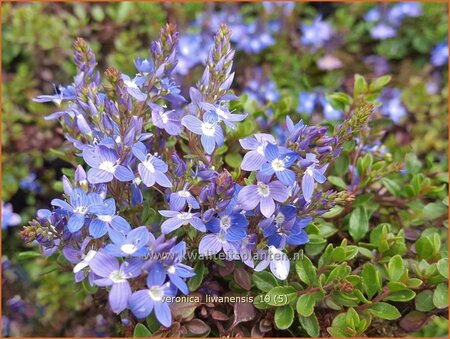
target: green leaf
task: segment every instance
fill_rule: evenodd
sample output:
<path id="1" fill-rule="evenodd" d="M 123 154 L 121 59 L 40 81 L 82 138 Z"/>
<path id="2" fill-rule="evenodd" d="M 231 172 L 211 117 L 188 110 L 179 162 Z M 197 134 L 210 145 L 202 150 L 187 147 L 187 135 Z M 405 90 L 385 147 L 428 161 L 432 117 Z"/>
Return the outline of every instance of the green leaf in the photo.
<path id="1" fill-rule="evenodd" d="M 273 288 L 267 293 L 267 295 L 269 300 L 267 303 L 272 306 L 283 306 L 288 304 L 296 299 L 297 295 L 297 290 L 294 288 L 290 286 L 278 286 Z"/>
<path id="2" fill-rule="evenodd" d="M 416 174 L 420 172 L 422 167 L 422 164 L 415 153 L 410 153 L 405 155 L 405 166 L 407 170 L 408 173 L 412 175 Z"/>
<path id="3" fill-rule="evenodd" d="M 317 318 L 314 312 L 311 316 L 307 317 L 306 317 L 299 315 L 299 320 L 302 327 L 310 337 L 318 337 L 320 333 L 319 323 Z"/>
<path id="4" fill-rule="evenodd" d="M 284 330 L 284 329 L 288 329 L 292 324 L 294 320 L 294 310 L 291 305 L 286 305 L 282 307 L 279 307 L 276 309 L 274 318 L 275 324 L 278 328 Z"/>
<path id="5" fill-rule="evenodd" d="M 295 266 L 296 268 L 297 273 L 301 281 L 310 286 L 316 283 L 317 279 L 316 274 L 316 269 L 312 263 L 309 258 L 303 255 L 300 260 L 297 261 Z"/>
<path id="6" fill-rule="evenodd" d="M 146 326 L 140 323 L 138 323 L 135 327 L 133 333 L 133 337 L 136 338 L 147 338 L 152 336 L 152 334 Z"/>
<path id="7" fill-rule="evenodd" d="M 402 257 L 401 256 L 397 254 L 391 258 L 388 264 L 388 273 L 391 281 L 399 281 L 401 278 L 405 270 Z"/>
<path id="8" fill-rule="evenodd" d="M 242 156 L 238 153 L 228 153 L 225 157 L 225 163 L 228 165 L 233 168 L 239 168 L 242 162 Z"/>
<path id="9" fill-rule="evenodd" d="M 369 86 L 369 90 L 372 91 L 379 91 L 389 83 L 391 79 L 391 76 L 389 75 L 385 75 L 378 78 L 371 82 L 371 83 Z"/>
<path id="10" fill-rule="evenodd" d="M 363 268 L 361 273 L 362 279 L 362 283 L 364 290 L 370 299 L 374 296 L 381 291 L 382 287 L 381 279 L 379 273 L 372 264 L 366 264 Z"/>
<path id="11" fill-rule="evenodd" d="M 18 259 L 21 260 L 26 260 L 33 259 L 38 257 L 42 257 L 43 256 L 39 253 L 34 251 L 26 251 L 24 252 L 20 252 L 17 256 Z"/>
<path id="12" fill-rule="evenodd" d="M 417 310 L 423 312 L 428 312 L 434 309 L 433 296 L 433 292 L 430 290 L 425 290 L 416 295 L 415 304 Z"/>
<path id="13" fill-rule="evenodd" d="M 355 97 L 363 93 L 367 92 L 368 88 L 368 86 L 366 80 L 361 75 L 357 74 L 355 74 L 354 91 L 354 95 Z"/>
<path id="14" fill-rule="evenodd" d="M 198 261 L 194 267 L 194 271 L 196 274 L 195 276 L 189 279 L 188 284 L 189 290 L 192 292 L 198 289 L 201 285 L 203 281 L 203 278 L 205 274 L 206 268 L 203 262 L 204 261 Z"/>
<path id="15" fill-rule="evenodd" d="M 329 176 L 328 179 L 329 182 L 338 187 L 343 189 L 347 189 L 347 185 L 343 179 L 339 177 L 335 176 Z"/>
<path id="16" fill-rule="evenodd" d="M 399 184 L 393 180 L 392 180 L 385 177 L 380 180 L 380 181 L 387 189 L 391 194 L 397 197 L 400 196 L 401 190 L 402 190 Z"/>
<path id="17" fill-rule="evenodd" d="M 437 308 L 442 309 L 448 307 L 448 287 L 447 283 L 440 283 L 436 288 L 433 294 L 433 303 Z"/>
<path id="18" fill-rule="evenodd" d="M 253 282 L 259 290 L 264 292 L 268 292 L 273 288 L 277 286 L 278 286 L 278 282 L 276 278 L 270 273 L 268 272 L 262 271 L 260 272 L 254 272 L 252 276 L 252 280 Z"/>
<path id="19" fill-rule="evenodd" d="M 367 233 L 369 229 L 368 217 L 366 209 L 361 206 L 354 210 L 351 214 L 349 224 L 349 232 L 355 242 L 361 240 Z"/>
<path id="20" fill-rule="evenodd" d="M 397 308 L 394 306 L 384 302 L 378 302 L 369 307 L 368 309 L 370 313 L 379 318 L 389 320 L 393 320 L 397 319 L 401 317 L 401 315 Z"/>
<path id="21" fill-rule="evenodd" d="M 424 207 L 423 214 L 424 217 L 429 220 L 433 220 L 438 218 L 444 215 L 448 211 L 448 207 L 444 204 L 440 202 L 432 202 L 434 203 L 429 203 Z"/>
<path id="22" fill-rule="evenodd" d="M 300 295 L 300 296 L 297 301 L 296 308 L 297 312 L 302 316 L 307 317 L 311 316 L 313 314 L 315 305 L 317 301 L 318 301 L 323 297 L 323 293 L 321 292 L 315 292 L 313 293 L 308 293 Z"/>
<path id="23" fill-rule="evenodd" d="M 421 237 L 416 241 L 415 245 L 416 253 L 420 262 L 421 260 L 425 259 L 426 260 L 432 258 L 434 254 L 433 245 L 431 241 L 428 237 Z"/>
<path id="24" fill-rule="evenodd" d="M 444 259 L 440 259 L 437 264 L 437 268 L 440 274 L 447 279 L 448 279 L 448 258 L 442 258 Z"/>
<path id="25" fill-rule="evenodd" d="M 411 300 L 415 298 L 416 294 L 415 292 L 409 289 L 404 289 L 406 290 L 397 291 L 392 293 L 387 297 L 382 300 L 384 300 L 400 302 L 406 302 Z"/>

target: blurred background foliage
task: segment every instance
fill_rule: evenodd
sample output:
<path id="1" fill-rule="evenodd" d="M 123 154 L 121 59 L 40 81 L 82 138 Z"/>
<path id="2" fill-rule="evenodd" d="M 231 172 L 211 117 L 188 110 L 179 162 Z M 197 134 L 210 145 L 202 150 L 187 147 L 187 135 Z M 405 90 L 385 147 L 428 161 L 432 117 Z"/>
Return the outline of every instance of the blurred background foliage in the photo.
<path id="1" fill-rule="evenodd" d="M 2 173 L 2 200 L 11 203 L 24 222 L 32 218 L 37 208 L 47 207 L 51 198 L 62 191 L 59 181 L 66 165 L 62 158 L 64 137 L 55 123 L 44 120 L 44 116 L 54 111 L 54 106 L 33 103 L 31 99 L 40 94 L 54 93 L 53 85 L 72 83 L 75 67 L 72 60 L 72 44 L 79 35 L 87 40 L 97 55 L 100 69 L 108 65 L 131 75 L 134 71 L 133 59 L 137 57 L 147 57 L 149 42 L 156 37 L 161 26 L 168 21 L 176 23 L 181 33 L 199 31 L 193 23 L 201 14 L 217 11 L 239 11 L 247 23 L 267 15 L 262 4 L 186 3 L 62 3 L 2 3 Z M 410 154 L 409 163 L 419 163 L 424 174 L 436 179 L 438 184 L 446 183 L 448 131 L 448 81 L 446 68 L 438 68 L 430 64 L 431 50 L 448 37 L 447 3 L 422 3 L 422 16 L 404 19 L 395 37 L 382 40 L 373 39 L 369 33 L 375 24 L 364 19 L 365 14 L 375 5 L 370 3 L 303 3 L 296 3 L 292 16 L 282 23 L 285 27 L 276 35 L 274 44 L 256 54 L 249 55 L 241 51 L 237 52 L 235 66 L 236 75 L 234 89 L 240 95 L 255 76 L 254 68 L 261 69 L 266 79 L 275 83 L 280 100 L 257 103 L 244 94 L 239 104 L 256 117 L 269 109 L 281 116 L 296 114 L 300 92 L 319 89 L 329 93 L 336 91 L 348 92 L 352 90 L 354 73 L 359 73 L 370 79 L 379 75 L 371 65 L 364 61 L 365 57 L 375 55 L 385 58 L 390 66 L 387 72 L 393 76 L 390 86 L 401 89 L 401 101 L 408 111 L 407 117 L 398 123 L 386 122 L 383 142 L 393 159 L 403 162 L 406 154 Z M 2 300 L 4 319 L 3 330 L 11 336 L 117 336 L 119 329 L 111 324 L 120 322 L 119 318 L 104 310 L 101 304 L 95 304 L 84 286 L 74 285 L 70 268 L 65 267 L 62 261 L 18 255 L 24 248 L 18 237 L 19 227 L 3 229 L 3 260 Z M 328 53 L 324 48 L 312 49 L 297 43 L 300 36 L 299 25 L 312 22 L 318 14 L 332 25 L 337 38 L 331 51 L 343 64 L 335 69 L 321 69 L 316 62 Z M 437 318 L 416 335 L 427 336 L 446 334 L 447 320 Z M 196 82 L 203 67 L 198 66 L 181 80 L 186 84 Z M 320 123 L 324 118 L 319 114 L 305 115 L 300 115 L 308 124 Z M 242 128 L 251 129 L 255 127 L 242 124 Z M 339 169 L 334 169 L 334 175 L 339 175 Z M 381 7 L 390 5 L 380 2 Z"/>

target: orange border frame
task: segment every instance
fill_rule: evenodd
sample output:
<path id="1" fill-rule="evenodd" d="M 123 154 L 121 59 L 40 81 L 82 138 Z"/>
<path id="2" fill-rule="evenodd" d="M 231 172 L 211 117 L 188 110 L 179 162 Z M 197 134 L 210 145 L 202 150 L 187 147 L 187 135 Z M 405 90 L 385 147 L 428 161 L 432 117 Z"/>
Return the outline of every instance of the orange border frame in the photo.
<path id="1" fill-rule="evenodd" d="M 93 1 L 85 0 L 55 0 L 51 1 L 45 0 L 33 0 L 29 1 L 17 0 L 0 0 L 0 33 L 2 37 L 2 3 L 14 3 L 37 2 L 87 2 L 85 3 L 94 2 L 125 2 L 120 0 L 97 0 Z M 367 0 L 343 1 L 344 0 L 326 0 L 328 1 L 314 0 L 305 1 L 297 0 L 290 0 L 288 1 L 301 2 L 338 2 L 342 3 L 363 2 L 373 3 L 378 2 L 414 2 L 414 0 L 399 0 L 401 1 L 389 0 L 381 1 L 377 0 L 373 1 Z M 166 2 L 177 2 L 181 3 L 188 2 L 252 2 L 256 3 L 263 2 L 260 0 L 229 0 L 225 1 L 217 0 L 170 0 Z M 450 2 L 447 0 L 419 0 L 418 2 L 449 3 L 447 15 L 450 19 Z M 130 2 L 163 2 L 165 1 L 153 0 L 130 0 Z M 450 120 L 450 108 L 448 104 L 448 114 L 447 118 L 448 132 L 450 136 L 450 128 L 449 124 Z M 0 92 L 2 92 L 2 63 L 0 62 Z M 2 114 L 2 96 L 0 96 L 0 117 Z M 450 319 L 448 322 L 448 330 L 447 334 L 450 335 Z M 2 162 L 0 165 L 0 176 L 2 179 Z M 0 265 L 0 280 L 2 280 L 2 268 Z M 2 52 L 2 39 L 0 39 L 0 52 Z M 0 316 L 1 318 L 3 305 L 0 305 Z M 33 338 L 40 338 L 38 337 L 19 337 L 24 339 Z M 381 339 L 392 339 L 387 337 L 375 337 Z M 2 145 L 0 145 L 0 158 L 2 154 Z M 275 2 L 280 2 L 284 0 L 269 0 Z M 2 245 L 0 241 L 0 252 L 2 254 Z M 0 300 L 2 296 L 2 290 L 0 286 Z M 447 73 L 450 79 L 450 66 Z M 448 147 L 448 157 L 450 160 L 450 151 Z M 448 311 L 448 320 L 450 317 L 450 308 Z M 2 328 L 2 321 L 0 317 L 0 328 Z M 54 338 L 71 338 L 69 337 L 51 337 Z M 448 32 L 448 39 L 450 42 L 450 32 Z M 2 187 L 0 184 L 0 196 L 2 192 Z M 264 339 L 276 339 L 269 337 L 264 337 Z M 0 128 L 2 127 L 2 120 L 0 120 Z M 112 338 L 124 338 L 122 337 L 109 337 Z M 0 234 L 0 240 L 1 240 L 3 234 Z M 319 337 L 319 339 L 326 339 L 323 337 Z M 2 60 L 2 54 L 0 57 L 0 61 Z M 450 87 L 449 89 L 449 99 L 450 97 Z M 450 170 L 448 174 L 450 180 Z M 450 215 L 448 218 L 450 224 Z M 450 240 L 449 234 L 447 239 Z M 0 137 L 2 133 L 0 129 Z M 90 339 L 88 336 L 84 338 Z M 450 244 L 448 248 L 450 250 Z M 449 265 L 449 271 L 450 269 L 450 263 Z M 90 337 L 93 339 L 96 337 Z"/>

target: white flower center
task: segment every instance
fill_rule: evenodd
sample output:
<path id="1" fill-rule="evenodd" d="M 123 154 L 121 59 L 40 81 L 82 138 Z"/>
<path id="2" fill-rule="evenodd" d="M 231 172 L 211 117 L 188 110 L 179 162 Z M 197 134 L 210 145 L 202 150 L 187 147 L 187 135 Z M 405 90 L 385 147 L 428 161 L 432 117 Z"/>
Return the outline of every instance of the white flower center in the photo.
<path id="1" fill-rule="evenodd" d="M 74 211 L 75 213 L 84 214 L 82 215 L 86 214 L 87 210 L 87 207 L 85 206 L 79 206 L 75 208 Z"/>
<path id="2" fill-rule="evenodd" d="M 154 173 L 155 173 L 155 168 L 153 164 L 152 164 L 150 160 L 145 160 L 147 161 L 143 162 L 144 166 L 149 172 Z"/>
<path id="3" fill-rule="evenodd" d="M 201 127 L 202 129 L 202 133 L 207 136 L 214 136 L 216 127 L 215 128 L 215 124 L 212 124 L 207 122 L 203 122 Z"/>
<path id="4" fill-rule="evenodd" d="M 186 190 L 181 190 L 183 191 L 179 191 L 178 194 L 180 197 L 187 198 L 191 196 L 190 192 Z"/>
<path id="5" fill-rule="evenodd" d="M 137 248 L 134 244 L 125 244 L 121 246 L 122 253 L 123 252 L 127 254 L 130 255 L 136 252 Z"/>
<path id="6" fill-rule="evenodd" d="M 176 217 L 182 220 L 187 220 L 191 219 L 192 215 L 191 213 L 187 212 L 183 212 L 181 213 Z"/>
<path id="7" fill-rule="evenodd" d="M 137 185 L 140 185 L 141 181 L 142 182 L 141 178 L 137 177 L 134 179 L 133 178 L 133 183 Z"/>
<path id="8" fill-rule="evenodd" d="M 257 187 L 258 185 L 258 194 L 263 197 L 268 197 L 270 194 L 270 187 L 267 185 L 261 182 L 258 182 Z"/>
<path id="9" fill-rule="evenodd" d="M 306 170 L 305 173 L 311 176 L 313 176 L 313 168 L 314 168 L 313 166 L 309 166 Z"/>
<path id="10" fill-rule="evenodd" d="M 171 265 L 173 266 L 170 266 L 167 270 L 168 273 L 173 274 L 175 273 L 175 266 Z"/>
<path id="11" fill-rule="evenodd" d="M 126 277 L 124 273 L 122 271 L 118 270 L 115 270 L 111 272 L 109 276 L 109 279 L 113 281 L 113 283 L 119 283 L 124 282 L 126 281 Z"/>
<path id="12" fill-rule="evenodd" d="M 125 86 L 131 88 L 138 89 L 138 88 L 137 84 L 133 81 L 129 80 L 124 80 L 124 82 Z"/>
<path id="13" fill-rule="evenodd" d="M 164 290 L 160 287 L 154 287 L 150 289 L 148 293 L 149 293 L 150 297 L 155 301 L 161 301 L 164 295 Z"/>
<path id="14" fill-rule="evenodd" d="M 168 124 L 167 123 L 169 119 L 166 113 L 164 113 L 161 115 L 161 119 L 164 124 Z"/>
<path id="15" fill-rule="evenodd" d="M 222 229 L 227 230 L 231 225 L 231 218 L 227 215 L 225 216 L 223 216 L 220 221 L 221 221 L 221 227 Z"/>
<path id="16" fill-rule="evenodd" d="M 100 215 L 99 214 L 98 219 L 107 223 L 110 223 L 112 220 L 112 216 L 108 215 Z"/>
<path id="17" fill-rule="evenodd" d="M 285 165 L 283 161 L 277 158 L 273 160 L 271 165 L 274 171 L 283 171 L 285 169 Z"/>
<path id="18" fill-rule="evenodd" d="M 112 173 L 114 172 L 115 168 L 115 164 L 113 162 L 109 161 L 105 161 L 100 164 L 99 169 Z"/>
<path id="19" fill-rule="evenodd" d="M 278 213 L 276 217 L 275 218 L 275 222 L 277 226 L 279 226 L 285 221 L 285 217 L 282 213 Z"/>

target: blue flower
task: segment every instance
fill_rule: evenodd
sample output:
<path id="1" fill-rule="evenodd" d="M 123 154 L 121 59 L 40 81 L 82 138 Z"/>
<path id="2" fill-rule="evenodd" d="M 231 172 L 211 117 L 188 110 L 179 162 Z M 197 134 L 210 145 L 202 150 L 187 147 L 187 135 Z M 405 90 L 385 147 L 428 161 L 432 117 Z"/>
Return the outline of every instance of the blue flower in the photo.
<path id="1" fill-rule="evenodd" d="M 270 143 L 274 144 L 276 142 L 274 137 L 269 134 L 257 133 L 253 136 L 238 140 L 244 149 L 249 150 L 244 156 L 243 160 L 240 167 L 246 171 L 255 171 L 260 170 L 262 166 L 266 161 L 264 152 L 266 144 Z"/>
<path id="2" fill-rule="evenodd" d="M 339 110 L 333 108 L 326 98 L 324 97 L 320 100 L 323 108 L 323 113 L 326 119 L 329 120 L 337 120 L 342 118 L 343 114 L 343 112 Z"/>
<path id="3" fill-rule="evenodd" d="M 172 211 L 173 210 L 179 211 L 184 208 L 186 204 L 191 208 L 195 209 L 199 209 L 200 207 L 199 203 L 197 201 L 187 189 L 186 186 L 183 190 L 176 192 L 171 193 L 170 196 L 169 201 L 169 205 Z"/>
<path id="4" fill-rule="evenodd" d="M 55 94 L 53 95 L 40 95 L 33 99 L 34 102 L 40 102 L 38 103 L 47 102 L 53 102 L 57 104 L 59 106 L 63 100 L 74 100 L 76 97 L 75 87 L 72 85 L 65 87 L 60 85 L 57 90 L 55 87 Z"/>
<path id="5" fill-rule="evenodd" d="M 154 310 L 157 319 L 163 326 L 170 327 L 172 323 L 172 316 L 167 299 L 169 299 L 176 296 L 176 288 L 169 282 L 165 282 L 166 276 L 164 269 L 155 270 L 147 276 L 147 283 L 148 289 L 140 290 L 133 293 L 129 299 L 129 307 L 133 314 L 138 318 L 145 318 Z"/>
<path id="6" fill-rule="evenodd" d="M 87 174 L 88 181 L 92 184 L 105 183 L 112 181 L 115 178 L 120 181 L 132 181 L 135 177 L 132 171 L 127 167 L 120 165 L 120 161 L 117 152 L 103 145 L 98 145 L 93 147 L 87 147 L 83 149 L 83 157 L 88 165 L 92 167 Z"/>
<path id="7" fill-rule="evenodd" d="M 127 75 L 123 74 L 122 77 L 125 87 L 128 93 L 138 101 L 141 102 L 146 100 L 147 98 L 147 94 L 141 91 L 140 86 L 141 86 L 145 83 L 146 79 L 144 76 L 137 76 L 133 79 L 132 79 Z"/>
<path id="8" fill-rule="evenodd" d="M 387 24 L 382 22 L 373 27 L 370 32 L 372 38 L 379 40 L 383 40 L 388 39 L 395 37 L 397 33 L 396 29 L 391 26 Z"/>
<path id="9" fill-rule="evenodd" d="M 401 91 L 396 88 L 385 88 L 381 95 L 381 103 L 382 101 L 381 111 L 384 115 L 390 117 L 395 123 L 399 123 L 403 117 L 407 114 L 407 110 L 402 102 L 401 95 Z"/>
<path id="10" fill-rule="evenodd" d="M 232 129 L 236 128 L 234 124 L 232 123 L 237 122 L 239 122 L 246 118 L 248 114 L 232 114 L 224 104 L 214 105 L 206 102 L 202 102 L 201 101 L 200 106 L 201 107 L 207 111 L 211 111 L 216 113 L 219 122 L 224 121 L 225 125 Z"/>
<path id="11" fill-rule="evenodd" d="M 99 238 L 103 236 L 107 233 L 112 240 L 116 239 L 120 239 L 129 232 L 131 228 L 128 222 L 124 218 L 120 216 L 115 214 L 116 210 L 115 200 L 112 198 L 106 200 L 102 203 L 96 204 L 90 207 L 89 212 L 97 216 L 91 220 L 89 227 L 89 232 L 91 236 L 95 239 Z"/>
<path id="12" fill-rule="evenodd" d="M 434 47 L 431 53 L 431 64 L 437 67 L 443 66 L 448 63 L 448 57 L 449 51 L 448 42 L 443 42 L 441 43 L 440 43 Z"/>
<path id="13" fill-rule="evenodd" d="M 292 166 L 299 157 L 298 153 L 292 152 L 285 153 L 283 154 L 279 154 L 279 150 L 277 146 L 271 143 L 268 143 L 265 148 L 264 154 L 266 159 L 268 162 L 261 167 L 261 172 L 265 175 L 270 176 L 275 173 L 276 177 L 284 184 L 288 186 L 293 185 L 296 179 L 295 174 L 292 170 L 288 169 L 291 165 Z"/>
<path id="14" fill-rule="evenodd" d="M 108 286 L 112 286 L 112 287 L 109 293 L 109 303 L 113 312 L 117 314 L 127 308 L 128 300 L 131 295 L 131 290 L 128 279 L 136 277 L 141 274 L 142 260 L 135 258 L 125 261 L 120 265 L 118 259 L 102 252 L 97 252 L 94 257 L 90 260 L 89 265 L 90 269 L 100 278 L 94 281 L 95 285 L 103 287 Z"/>
<path id="15" fill-rule="evenodd" d="M 148 106 L 152 109 L 152 121 L 155 126 L 166 131 L 170 135 L 179 135 L 181 130 L 181 120 L 179 114 L 176 110 L 170 110 L 166 111 L 159 105 L 147 101 Z"/>
<path id="16" fill-rule="evenodd" d="M 132 150 L 133 154 L 142 162 L 138 164 L 138 171 L 143 183 L 148 187 L 154 186 L 155 182 L 164 187 L 171 187 L 172 183 L 165 173 L 168 171 L 168 167 L 166 163 L 162 160 L 158 158 L 154 155 L 149 154 L 145 154 L 146 150 L 145 146 L 141 143 L 137 143 Z"/>
<path id="17" fill-rule="evenodd" d="M 289 259 L 286 254 L 278 249 L 274 246 L 269 246 L 268 250 L 263 251 L 259 251 L 259 256 L 263 258 L 258 265 L 253 269 L 257 272 L 262 271 L 269 266 L 271 271 L 274 275 L 276 277 L 281 280 L 286 280 L 290 270 L 290 263 Z"/>
<path id="18" fill-rule="evenodd" d="M 69 217 L 67 225 L 68 230 L 72 233 L 76 232 L 81 229 L 85 222 L 87 213 L 91 213 L 91 209 L 102 202 L 101 196 L 96 193 L 85 193 L 82 189 L 77 187 L 73 189 L 69 197 L 70 204 L 60 199 L 53 199 L 51 204 L 60 208 L 56 212 L 64 214 Z"/>
<path id="19" fill-rule="evenodd" d="M 173 285 L 177 287 L 180 291 L 186 295 L 189 294 L 189 289 L 184 279 L 189 278 L 195 276 L 192 268 L 186 265 L 181 263 L 184 258 L 186 251 L 186 242 L 181 242 L 176 245 L 172 247 L 165 257 L 165 259 L 161 262 L 157 262 L 152 268 L 149 272 L 150 275 L 156 271 L 160 274 L 159 272 L 164 271 L 166 272 L 169 279 Z"/>
<path id="20" fill-rule="evenodd" d="M 219 147 L 223 144 L 224 138 L 223 131 L 221 127 L 218 123 L 218 115 L 211 111 L 207 111 L 203 117 L 203 121 L 192 115 L 187 115 L 182 118 L 182 124 L 188 129 L 192 132 L 198 135 L 201 135 L 201 142 L 203 147 L 207 154 L 212 154 L 214 150 L 216 143 Z"/>
<path id="21" fill-rule="evenodd" d="M 260 226 L 263 230 L 263 235 L 268 238 L 268 245 L 272 245 L 280 249 L 284 248 L 286 244 L 295 245 L 306 244 L 309 240 L 308 235 L 304 232 L 303 228 L 307 226 L 312 221 L 312 217 L 301 218 L 297 218 L 297 210 L 295 206 L 289 205 L 280 207 L 279 211 L 274 217 L 265 220 L 260 223 Z"/>
<path id="22" fill-rule="evenodd" d="M 206 228 L 204 223 L 199 217 L 199 213 L 183 212 L 168 210 L 160 210 L 159 213 L 164 216 L 170 218 L 164 222 L 161 226 L 161 230 L 165 235 L 177 229 L 183 225 L 187 225 L 189 224 L 201 232 L 205 232 Z"/>
<path id="23" fill-rule="evenodd" d="M 2 201 L 2 229 L 6 229 L 9 226 L 15 226 L 21 223 L 21 217 L 17 214 L 13 212 L 13 209 L 12 204 L 5 204 L 3 200 Z"/>
<path id="24" fill-rule="evenodd" d="M 208 256 L 216 254 L 223 249 L 226 254 L 237 254 L 238 252 L 233 242 L 238 242 L 244 239 L 247 235 L 248 220 L 241 213 L 231 213 L 223 212 L 219 214 L 219 218 L 212 218 L 206 225 L 207 229 L 213 233 L 205 235 L 201 240 L 199 246 L 199 254 Z"/>
<path id="25" fill-rule="evenodd" d="M 317 99 L 317 94 L 313 92 L 301 92 L 299 95 L 299 104 L 297 108 L 297 112 L 300 113 L 304 113 L 308 115 L 311 115 L 314 111 Z"/>
<path id="26" fill-rule="evenodd" d="M 316 155 L 311 153 L 306 154 L 306 158 L 300 161 L 302 167 L 306 167 L 306 169 L 302 179 L 301 188 L 302 186 L 302 194 L 306 202 L 310 202 L 313 194 L 315 185 L 315 181 L 319 183 L 322 183 L 326 181 L 326 177 L 323 175 L 328 165 L 325 165 L 320 168 L 316 168 L 318 164 L 318 160 L 316 159 Z"/>
<path id="27" fill-rule="evenodd" d="M 257 176 L 258 181 L 256 185 L 249 185 L 242 188 L 238 194 L 238 206 L 247 211 L 250 211 L 254 209 L 259 205 L 262 214 L 268 218 L 275 212 L 275 201 L 280 202 L 285 202 L 289 196 L 289 192 L 286 186 L 279 181 L 273 181 L 268 183 L 265 179 Z"/>
<path id="28" fill-rule="evenodd" d="M 146 59 L 136 58 L 134 62 L 136 67 L 137 71 L 142 74 L 150 74 L 154 73 L 154 64 L 152 60 L 150 59 Z"/>
<path id="29" fill-rule="evenodd" d="M 316 48 L 323 47 L 324 43 L 331 39 L 333 32 L 333 30 L 330 24 L 324 21 L 323 22 L 321 17 L 317 17 L 311 24 L 305 24 L 301 25 L 302 36 L 300 40 L 303 45 L 308 46 L 312 46 Z"/>
<path id="30" fill-rule="evenodd" d="M 125 236 L 121 236 L 112 238 L 113 244 L 108 244 L 105 248 L 105 253 L 118 257 L 128 257 L 126 256 L 141 257 L 147 255 L 149 251 L 149 249 L 145 247 L 150 239 L 149 232 L 145 226 L 141 226 L 132 230 Z"/>

